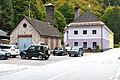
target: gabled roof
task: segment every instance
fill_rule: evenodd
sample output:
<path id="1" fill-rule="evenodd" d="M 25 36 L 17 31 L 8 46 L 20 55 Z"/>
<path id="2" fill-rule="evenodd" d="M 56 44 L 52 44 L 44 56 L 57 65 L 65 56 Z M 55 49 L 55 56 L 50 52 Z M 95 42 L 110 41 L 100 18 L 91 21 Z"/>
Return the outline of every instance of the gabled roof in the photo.
<path id="1" fill-rule="evenodd" d="M 41 21 L 33 18 L 30 18 L 26 16 L 25 17 L 33 26 L 33 28 L 34 26 L 36 30 L 42 35 L 48 36 L 52 36 L 61 37 L 61 36 L 58 30 L 52 26 L 51 27 L 50 23 Z"/>
<path id="2" fill-rule="evenodd" d="M 30 18 L 24 15 L 16 25 L 15 27 L 16 27 L 23 18 L 26 18 L 28 21 L 35 29 L 40 35 L 44 36 L 48 36 L 61 37 L 61 36 L 58 30 L 52 26 L 51 27 L 50 23 L 41 21 L 33 18 Z M 15 29 L 15 28 L 14 28 L 14 29 Z"/>
<path id="3" fill-rule="evenodd" d="M 91 10 L 87 10 L 87 11 L 83 13 L 83 15 L 78 17 L 78 18 L 73 21 L 73 23 L 80 22 L 89 22 L 100 21 L 98 17 L 96 16 L 91 12 L 89 11 Z"/>

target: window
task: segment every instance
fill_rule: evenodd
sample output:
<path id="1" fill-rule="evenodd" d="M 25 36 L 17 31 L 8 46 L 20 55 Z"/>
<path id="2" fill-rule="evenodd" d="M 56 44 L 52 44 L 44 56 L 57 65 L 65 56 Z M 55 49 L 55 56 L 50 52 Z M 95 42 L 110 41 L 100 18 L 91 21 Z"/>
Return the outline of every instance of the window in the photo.
<path id="1" fill-rule="evenodd" d="M 83 42 L 83 48 L 87 48 L 87 42 Z"/>
<path id="2" fill-rule="evenodd" d="M 78 42 L 74 42 L 74 46 L 78 46 Z"/>
<path id="3" fill-rule="evenodd" d="M 26 22 L 25 24 L 24 22 L 23 27 L 26 28 L 27 26 Z"/>
<path id="4" fill-rule="evenodd" d="M 28 49 L 31 51 L 34 50 L 34 46 L 32 46 Z"/>
<path id="5" fill-rule="evenodd" d="M 97 31 L 96 30 L 92 30 L 92 34 L 97 34 Z"/>
<path id="6" fill-rule="evenodd" d="M 74 35 L 78 35 L 78 31 L 76 31 L 78 30 L 74 31 Z"/>
<path id="7" fill-rule="evenodd" d="M 87 34 L 87 30 L 83 30 L 83 34 Z"/>
<path id="8" fill-rule="evenodd" d="M 93 42 L 93 48 L 96 48 L 97 42 Z"/>

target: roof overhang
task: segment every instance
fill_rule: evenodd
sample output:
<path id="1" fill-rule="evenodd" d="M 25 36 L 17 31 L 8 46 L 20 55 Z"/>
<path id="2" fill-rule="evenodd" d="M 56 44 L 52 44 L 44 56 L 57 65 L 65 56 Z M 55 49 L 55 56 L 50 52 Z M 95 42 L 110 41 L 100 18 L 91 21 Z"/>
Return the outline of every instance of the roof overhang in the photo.
<path id="1" fill-rule="evenodd" d="M 95 21 L 93 22 L 83 22 L 75 23 L 71 23 L 67 26 L 95 26 L 102 25 L 106 25 L 101 21 Z"/>

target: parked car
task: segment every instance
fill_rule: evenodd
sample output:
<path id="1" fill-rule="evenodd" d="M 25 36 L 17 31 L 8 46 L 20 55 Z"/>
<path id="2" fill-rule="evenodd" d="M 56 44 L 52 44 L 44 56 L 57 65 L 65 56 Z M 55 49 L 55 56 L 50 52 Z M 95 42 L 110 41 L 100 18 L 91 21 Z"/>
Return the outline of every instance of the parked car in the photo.
<path id="1" fill-rule="evenodd" d="M 53 51 L 53 55 L 62 55 L 60 56 L 65 55 L 66 55 L 66 54 L 63 49 L 64 48 L 59 47 L 55 47 L 55 49 Z"/>
<path id="2" fill-rule="evenodd" d="M 71 48 L 72 47 L 65 47 L 65 48 L 67 52 L 68 54 L 69 52 Z"/>
<path id="3" fill-rule="evenodd" d="M 69 56 L 83 56 L 84 51 L 83 48 L 84 47 L 76 46 L 75 47 L 71 47 L 70 51 L 69 52 Z"/>
<path id="4" fill-rule="evenodd" d="M 0 44 L 0 49 L 2 49 L 9 52 L 12 57 L 14 58 L 18 55 L 20 54 L 19 50 L 17 46 L 17 45 L 4 44 Z"/>
<path id="5" fill-rule="evenodd" d="M 27 56 L 29 60 L 30 59 L 33 57 L 36 57 L 40 60 L 44 59 L 47 60 L 48 59 L 50 55 L 50 51 L 49 48 L 43 45 L 35 45 L 31 46 L 26 50 L 21 51 L 20 54 L 20 55 L 22 59 L 26 59 Z"/>
<path id="6" fill-rule="evenodd" d="M 50 50 L 48 45 L 46 44 L 41 43 L 41 45 L 46 47 L 48 49 L 48 53 L 51 54 L 51 50 Z"/>
<path id="7" fill-rule="evenodd" d="M 8 59 L 10 57 L 10 53 L 7 51 L 0 49 L 0 59 Z"/>

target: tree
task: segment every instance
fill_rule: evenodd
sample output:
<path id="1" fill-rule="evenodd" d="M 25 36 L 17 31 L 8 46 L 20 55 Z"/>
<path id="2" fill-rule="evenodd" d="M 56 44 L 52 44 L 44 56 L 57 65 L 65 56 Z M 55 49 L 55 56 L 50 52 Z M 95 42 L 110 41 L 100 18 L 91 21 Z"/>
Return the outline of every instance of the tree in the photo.
<path id="1" fill-rule="evenodd" d="M 105 3 L 103 4 L 107 7 L 108 6 L 120 6 L 120 0 L 96 0 L 100 3 Z"/>
<path id="2" fill-rule="evenodd" d="M 0 0 L 0 10 L 1 8 L 0 13 L 0 24 L 1 24 L 0 28 L 5 31 L 7 32 L 10 31 L 11 27 L 12 25 L 13 27 L 13 8 L 11 2 L 11 0 Z M 7 7 L 6 8 L 6 6 L 7 6 Z"/>
<path id="3" fill-rule="evenodd" d="M 54 23 L 55 21 L 54 25 L 62 34 L 66 25 L 66 20 L 64 16 L 63 17 L 62 13 L 55 9 L 54 14 L 55 14 L 54 17 Z"/>
<path id="4" fill-rule="evenodd" d="M 42 6 L 45 6 L 38 1 L 39 2 L 37 2 L 33 0 L 19 0 L 15 1 L 17 0 L 12 0 L 14 12 L 14 22 L 16 22 L 24 15 L 29 16 L 29 4 L 30 6 L 30 16 L 31 18 L 35 18 L 39 20 L 45 21 L 45 8 Z"/>
<path id="5" fill-rule="evenodd" d="M 69 23 L 73 21 L 74 17 L 74 7 L 71 3 L 65 2 L 63 4 L 59 6 L 58 11 L 59 11 L 63 14 L 66 19 L 66 22 Z"/>
<path id="6" fill-rule="evenodd" d="M 119 43 L 120 41 L 120 34 L 119 29 L 120 31 L 120 24 L 119 26 L 120 22 L 120 7 L 118 6 L 112 6 L 114 7 L 110 6 L 105 10 L 105 11 L 103 16 L 101 17 L 102 21 L 104 21 L 110 29 L 114 32 L 115 38 L 115 43 Z"/>

